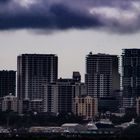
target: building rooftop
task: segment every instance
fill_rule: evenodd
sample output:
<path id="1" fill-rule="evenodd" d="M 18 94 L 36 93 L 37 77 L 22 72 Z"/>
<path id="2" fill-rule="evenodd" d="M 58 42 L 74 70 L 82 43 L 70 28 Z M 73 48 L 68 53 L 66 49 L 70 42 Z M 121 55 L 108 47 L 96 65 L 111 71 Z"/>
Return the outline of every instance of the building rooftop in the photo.
<path id="1" fill-rule="evenodd" d="M 101 53 L 93 54 L 92 52 L 88 52 L 90 53 L 86 56 L 116 56 L 118 55 L 109 54 Z"/>
<path id="2" fill-rule="evenodd" d="M 79 126 L 79 124 L 77 123 L 66 123 L 61 126 L 63 127 L 72 127 Z"/>

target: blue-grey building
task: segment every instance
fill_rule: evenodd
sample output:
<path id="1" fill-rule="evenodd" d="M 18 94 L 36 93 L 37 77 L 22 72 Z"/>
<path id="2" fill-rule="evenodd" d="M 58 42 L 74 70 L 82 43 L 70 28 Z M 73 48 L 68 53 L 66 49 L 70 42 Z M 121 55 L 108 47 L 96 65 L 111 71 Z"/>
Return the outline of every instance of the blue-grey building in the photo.
<path id="1" fill-rule="evenodd" d="M 136 106 L 136 98 L 140 96 L 140 49 L 124 49 L 122 55 L 122 79 L 123 95 L 123 107 L 126 108 L 135 108 Z"/>
<path id="2" fill-rule="evenodd" d="M 10 70 L 11 71 L 6 70 L 2 70 L 1 72 L 0 70 L 0 97 L 3 97 L 9 95 L 11 93 L 13 95 L 17 94 L 16 93 L 16 71 Z"/>

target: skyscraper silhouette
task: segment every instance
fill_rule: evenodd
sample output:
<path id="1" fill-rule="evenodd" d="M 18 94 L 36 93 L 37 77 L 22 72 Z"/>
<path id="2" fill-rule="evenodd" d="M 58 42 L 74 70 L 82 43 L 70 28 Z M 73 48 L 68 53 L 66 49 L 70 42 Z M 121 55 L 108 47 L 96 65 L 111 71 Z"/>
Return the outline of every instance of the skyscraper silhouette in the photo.
<path id="1" fill-rule="evenodd" d="M 2 97 L 10 94 L 11 92 L 13 96 L 14 94 L 15 96 L 16 90 L 16 71 L 14 71 L 10 70 L 10 71 L 9 71 L 4 70 L 0 71 L 0 97 Z"/>
<path id="2" fill-rule="evenodd" d="M 140 97 L 140 49 L 125 49 L 123 50 L 122 59 L 122 79 L 123 95 L 123 107 L 126 108 L 135 108 L 136 104 L 136 99 L 139 95 Z"/>
<path id="3" fill-rule="evenodd" d="M 111 97 L 114 91 L 120 89 L 120 83 L 119 66 L 119 60 L 117 55 L 99 54 L 95 54 L 89 53 L 86 58 L 86 77 L 87 91 L 89 96 L 92 96 L 98 98 L 104 98 Z"/>
<path id="4" fill-rule="evenodd" d="M 43 111 L 43 107 L 44 89 L 44 84 L 54 82 L 57 80 L 58 74 L 58 58 L 56 55 L 52 54 L 23 54 L 17 57 L 17 91 L 18 99 L 23 101 L 23 111 L 26 110 L 41 112 Z"/>

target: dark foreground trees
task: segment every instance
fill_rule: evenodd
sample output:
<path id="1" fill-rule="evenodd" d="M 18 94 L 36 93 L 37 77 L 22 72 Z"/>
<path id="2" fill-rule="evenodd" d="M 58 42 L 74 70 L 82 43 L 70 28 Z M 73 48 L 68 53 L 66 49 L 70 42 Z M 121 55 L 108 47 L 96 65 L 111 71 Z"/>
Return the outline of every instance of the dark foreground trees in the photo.
<path id="1" fill-rule="evenodd" d="M 48 113 L 42 113 L 38 114 L 30 113 L 22 115 L 20 115 L 11 111 L 7 111 L 9 112 L 0 112 L 0 126 L 11 127 L 22 127 L 39 126 L 59 126 L 63 124 L 64 123 L 83 123 L 83 122 L 82 118 L 75 116 L 72 114 L 60 114 L 56 116 L 57 115 L 53 115 Z"/>

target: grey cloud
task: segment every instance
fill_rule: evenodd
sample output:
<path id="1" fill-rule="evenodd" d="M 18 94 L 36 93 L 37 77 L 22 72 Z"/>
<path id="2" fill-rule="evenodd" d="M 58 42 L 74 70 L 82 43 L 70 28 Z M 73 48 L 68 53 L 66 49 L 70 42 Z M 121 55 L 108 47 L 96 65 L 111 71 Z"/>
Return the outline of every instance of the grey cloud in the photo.
<path id="1" fill-rule="evenodd" d="M 140 0 L 70 0 L 72 1 L 66 0 L 30 0 L 26 3 L 22 0 L 0 0 L 0 30 L 17 29 L 27 29 L 58 30 L 62 30 L 74 28 L 80 29 L 87 28 L 97 29 L 99 28 L 109 30 L 115 32 L 128 33 L 135 32 L 140 30 Z"/>
<path id="2" fill-rule="evenodd" d="M 12 0 L 0 0 L 0 4 L 1 4 L 4 3 L 2 4 L 10 2 Z"/>

